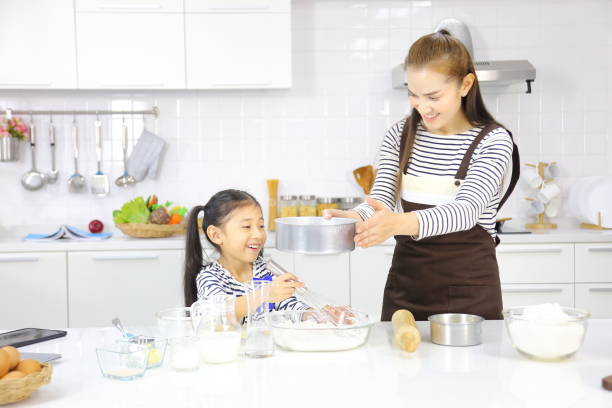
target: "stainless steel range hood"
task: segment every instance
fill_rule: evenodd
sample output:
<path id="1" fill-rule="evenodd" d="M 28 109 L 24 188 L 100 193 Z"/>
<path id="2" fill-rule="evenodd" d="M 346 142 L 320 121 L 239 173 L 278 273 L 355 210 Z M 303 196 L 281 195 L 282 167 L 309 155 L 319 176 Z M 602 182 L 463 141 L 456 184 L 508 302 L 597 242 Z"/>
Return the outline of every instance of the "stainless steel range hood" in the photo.
<path id="1" fill-rule="evenodd" d="M 502 60 L 498 61 L 479 61 L 474 63 L 477 77 L 480 84 L 484 86 L 490 85 L 503 86 L 519 83 L 524 81 L 526 86 L 526 93 L 531 93 L 531 83 L 535 80 L 536 74 L 535 68 L 528 60 Z M 441 21 L 434 30 L 434 32 L 443 31 L 460 40 L 466 47 L 471 56 L 474 56 L 471 34 L 469 29 L 466 24 L 456 19 L 449 18 Z M 393 68 L 392 75 L 392 86 L 396 89 L 402 89 L 407 87 L 403 63 Z"/>
<path id="2" fill-rule="evenodd" d="M 493 85 L 505 86 L 521 82 L 525 82 L 526 88 L 526 93 L 531 93 L 531 83 L 535 80 L 536 74 L 535 68 L 528 60 L 502 60 L 498 61 L 479 61 L 474 63 L 477 77 L 480 84 L 484 86 Z M 392 77 L 393 88 L 398 89 L 403 89 L 407 87 L 403 63 L 399 65 L 393 68 Z"/>

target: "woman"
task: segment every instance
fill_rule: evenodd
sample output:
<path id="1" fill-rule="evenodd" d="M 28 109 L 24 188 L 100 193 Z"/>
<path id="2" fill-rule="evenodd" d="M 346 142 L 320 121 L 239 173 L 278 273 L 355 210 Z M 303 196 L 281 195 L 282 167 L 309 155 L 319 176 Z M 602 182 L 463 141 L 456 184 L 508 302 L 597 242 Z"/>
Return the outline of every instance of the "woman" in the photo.
<path id="1" fill-rule="evenodd" d="M 496 214 L 513 189 L 518 177 L 519 164 L 518 151 L 509 132 L 488 113 L 483 102 L 471 57 L 462 43 L 444 31 L 422 36 L 411 47 L 404 63 L 412 110 L 409 116 L 392 126 L 385 136 L 381 147 L 378 171 L 371 195 L 365 203 L 349 211 L 327 210 L 325 217 L 349 217 L 358 220 L 355 241 L 358 246 L 366 248 L 380 243 L 394 235 L 397 242 L 384 293 L 382 320 L 389 320 L 395 310 L 402 308 L 410 310 L 417 320 L 425 320 L 432 314 L 452 312 L 477 314 L 488 319 L 501 319 L 502 301 L 498 268 L 495 251 L 498 240 L 495 229 Z M 396 205 L 401 203 L 402 212 L 394 212 Z"/>

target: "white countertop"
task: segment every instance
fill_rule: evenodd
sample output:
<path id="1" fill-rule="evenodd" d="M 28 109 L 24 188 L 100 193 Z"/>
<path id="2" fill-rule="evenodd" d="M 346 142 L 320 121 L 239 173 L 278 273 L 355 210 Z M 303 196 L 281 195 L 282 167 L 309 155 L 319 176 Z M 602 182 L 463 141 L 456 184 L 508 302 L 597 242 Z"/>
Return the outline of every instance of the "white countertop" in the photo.
<path id="1" fill-rule="evenodd" d="M 601 388 L 601 378 L 612 374 L 612 319 L 591 319 L 583 346 L 575 356 L 564 362 L 549 363 L 526 360 L 512 348 L 502 321 L 485 321 L 483 327 L 483 344 L 471 347 L 448 347 L 432 344 L 429 340 L 429 323 L 418 322 L 424 341 L 414 354 L 405 353 L 390 344 L 391 328 L 389 323 L 378 323 L 374 328 L 367 344 L 355 350 L 325 353 L 299 353 L 277 350 L 273 357 L 265 359 L 245 359 L 225 365 L 203 365 L 197 372 L 177 373 L 166 366 L 148 371 L 144 378 L 129 382 L 104 379 L 98 369 L 94 348 L 103 338 L 116 335 L 116 329 L 69 329 L 68 337 L 24 347 L 23 351 L 60 352 L 64 357 L 54 363 L 51 383 L 38 389 L 29 399 L 19 403 L 19 407 L 149 407 L 402 407 L 418 406 L 429 407 L 608 407 L 612 406 L 612 393 Z"/>
<path id="2" fill-rule="evenodd" d="M 52 233 L 57 227 L 41 226 L 32 226 L 30 227 L 19 227 L 0 230 L 0 253 L 22 252 L 71 251 L 113 250 L 151 250 L 185 249 L 184 236 L 177 236 L 169 238 L 158 238 L 146 239 L 132 238 L 124 235 L 118 230 L 114 230 L 112 238 L 101 241 L 82 241 L 65 239 L 43 242 L 21 241 L 27 233 Z M 573 228 L 561 228 L 556 230 L 534 231 L 529 234 L 500 234 L 501 244 L 557 243 L 574 243 L 578 242 L 597 243 L 612 243 L 612 230 L 599 231 Z M 265 246 L 269 248 L 275 248 L 275 234 L 270 232 Z M 380 245 L 395 246 L 395 240 L 391 238 Z M 204 239 L 203 244 L 209 246 Z"/>

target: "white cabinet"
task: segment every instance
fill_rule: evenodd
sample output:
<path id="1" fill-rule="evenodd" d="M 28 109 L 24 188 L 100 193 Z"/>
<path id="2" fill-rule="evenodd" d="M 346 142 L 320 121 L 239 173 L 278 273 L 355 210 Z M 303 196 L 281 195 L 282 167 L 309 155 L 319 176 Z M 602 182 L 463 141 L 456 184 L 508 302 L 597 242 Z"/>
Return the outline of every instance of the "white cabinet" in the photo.
<path id="1" fill-rule="evenodd" d="M 66 275 L 66 253 L 39 253 L 31 252 L 29 253 L 5 253 L 0 255 L 0 329 L 14 329 L 28 327 L 63 328 L 67 326 L 68 311 L 67 306 Z"/>
<path id="2" fill-rule="evenodd" d="M 569 283 L 574 281 L 574 255 L 573 244 L 504 244 L 497 247 L 497 257 L 500 273 L 501 283 Z"/>
<path id="3" fill-rule="evenodd" d="M 296 254 L 294 273 L 299 277 L 301 281 L 305 282 L 308 288 L 333 304 L 338 305 L 348 305 L 350 302 L 349 253 L 332 255 L 308 255 Z"/>
<path id="4" fill-rule="evenodd" d="M 187 89 L 233 89 L 256 88 L 291 88 L 291 16 L 289 12 L 290 0 L 264 1 L 237 1 L 233 0 L 215 1 L 188 1 L 186 3 L 185 26 L 186 70 Z"/>
<path id="5" fill-rule="evenodd" d="M 575 286 L 575 307 L 581 309 L 587 310 L 591 313 L 591 317 L 596 318 L 612 318 L 612 283 L 602 284 L 589 284 L 577 283 Z"/>
<path id="6" fill-rule="evenodd" d="M 545 303 L 558 303 L 563 306 L 574 307 L 574 286 L 572 283 L 564 284 L 554 284 L 502 284 L 502 290 L 503 308 L 509 307 L 535 305 Z"/>
<path id="7" fill-rule="evenodd" d="M 77 88 L 73 0 L 56 0 L 52 1 L 42 0 L 12 1 L 2 0 L 0 4 L 0 14 L 2 21 L 0 28 L 0 88 L 34 89 L 56 89 Z"/>
<path id="8" fill-rule="evenodd" d="M 393 255 L 394 246 L 379 246 L 366 249 L 358 248 L 350 254 L 350 280 L 351 304 L 354 309 L 366 312 L 375 320 L 379 320 L 381 315 L 382 305 L 384 290 Z"/>
<path id="9" fill-rule="evenodd" d="M 90 0 L 76 0 L 76 25 L 79 89 L 185 89 L 184 28 L 184 17 L 181 0 L 168 0 L 161 2 L 132 1 L 126 2 L 106 2 Z"/>
<path id="10" fill-rule="evenodd" d="M 69 253 L 68 258 L 68 271 L 69 327 L 109 326 L 112 319 L 119 316 L 125 325 L 156 325 L 155 312 L 165 308 L 184 306 L 183 285 L 183 250 L 159 250 L 155 251 L 104 251 Z"/>
<path id="11" fill-rule="evenodd" d="M 576 243 L 575 248 L 576 272 L 576 282 L 612 282 L 612 244 L 608 243 L 599 244 L 593 243 Z"/>
<path id="12" fill-rule="evenodd" d="M 291 253 L 280 251 L 274 248 L 264 248 L 264 258 L 270 257 L 277 263 L 283 267 L 287 271 L 293 273 L 294 271 L 294 255 Z"/>

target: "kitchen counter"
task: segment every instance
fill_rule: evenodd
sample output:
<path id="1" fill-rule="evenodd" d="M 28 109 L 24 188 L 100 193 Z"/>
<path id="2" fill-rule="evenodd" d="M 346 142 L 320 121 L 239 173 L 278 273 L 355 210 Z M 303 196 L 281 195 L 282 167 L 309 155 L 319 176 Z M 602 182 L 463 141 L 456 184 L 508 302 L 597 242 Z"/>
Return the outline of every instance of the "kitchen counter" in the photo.
<path id="1" fill-rule="evenodd" d="M 53 377 L 51 383 L 38 389 L 29 399 L 20 403 L 19 407 L 171 407 L 406 407 L 411 406 L 442 407 L 612 407 L 612 394 L 601 387 L 602 377 L 612 374 L 612 319 L 591 319 L 583 346 L 575 356 L 564 362 L 550 363 L 527 360 L 512 348 L 502 321 L 485 321 L 483 325 L 483 344 L 472 347 L 445 347 L 429 343 L 429 323 L 418 322 L 424 341 L 414 354 L 405 353 L 390 344 L 391 328 L 389 323 L 376 323 L 366 346 L 351 351 L 324 353 L 297 353 L 277 350 L 273 357 L 265 359 L 244 359 L 225 365 L 204 365 L 196 372 L 178 374 L 165 366 L 147 372 L 144 378 L 130 382 L 122 382 L 103 378 L 98 368 L 95 355 L 95 345 L 116 335 L 116 329 L 68 329 L 68 337 L 21 348 L 28 351 L 63 353 L 63 358 L 53 364 Z"/>
<path id="2" fill-rule="evenodd" d="M 42 242 L 22 241 L 21 239 L 28 233 L 49 233 L 55 231 L 54 227 L 45 226 L 10 228 L 0 232 L 0 253 L 51 251 L 49 252 L 63 251 L 122 250 L 149 250 L 172 249 L 185 249 L 184 236 L 178 236 L 167 238 L 143 239 L 127 237 L 118 230 L 113 231 L 113 236 L 109 239 L 101 241 L 82 241 L 66 239 Z M 612 243 L 612 230 L 601 231 L 580 229 L 563 229 L 543 231 L 535 231 L 530 234 L 500 234 L 502 244 L 556 243 L 574 243 L 578 242 L 601 243 Z M 269 233 L 265 247 L 271 248 L 275 247 L 275 233 Z M 395 240 L 391 238 L 380 245 L 391 246 L 395 245 Z M 203 245 L 211 247 L 204 239 Z"/>

